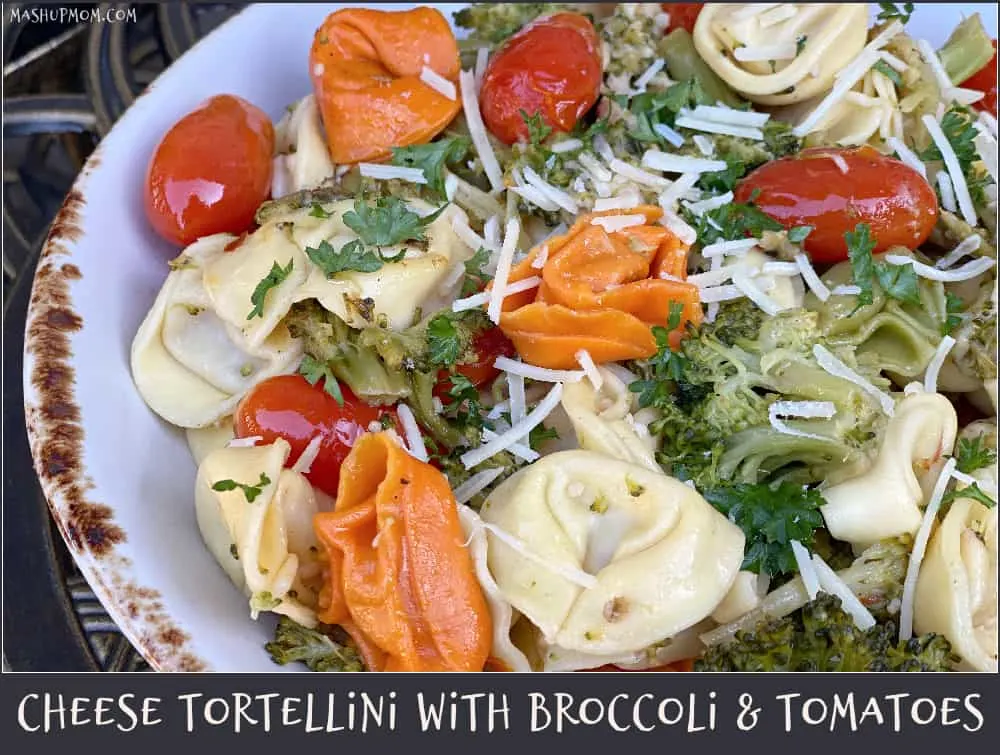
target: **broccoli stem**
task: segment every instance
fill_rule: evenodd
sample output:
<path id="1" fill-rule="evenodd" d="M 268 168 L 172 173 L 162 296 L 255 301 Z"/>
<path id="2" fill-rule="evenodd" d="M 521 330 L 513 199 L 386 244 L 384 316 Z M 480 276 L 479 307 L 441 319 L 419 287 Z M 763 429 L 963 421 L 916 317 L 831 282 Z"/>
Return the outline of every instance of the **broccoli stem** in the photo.
<path id="1" fill-rule="evenodd" d="M 660 43 L 659 49 L 664 59 L 671 78 L 677 81 L 696 79 L 707 94 L 714 100 L 720 101 L 731 107 L 739 107 L 743 102 L 704 61 L 697 52 L 690 33 L 681 27 L 666 35 Z"/>
<path id="2" fill-rule="evenodd" d="M 955 29 L 945 44 L 938 52 L 939 58 L 953 84 L 959 85 L 986 66 L 991 60 L 995 52 L 990 38 L 983 25 L 980 16 L 976 13 L 963 20 Z"/>

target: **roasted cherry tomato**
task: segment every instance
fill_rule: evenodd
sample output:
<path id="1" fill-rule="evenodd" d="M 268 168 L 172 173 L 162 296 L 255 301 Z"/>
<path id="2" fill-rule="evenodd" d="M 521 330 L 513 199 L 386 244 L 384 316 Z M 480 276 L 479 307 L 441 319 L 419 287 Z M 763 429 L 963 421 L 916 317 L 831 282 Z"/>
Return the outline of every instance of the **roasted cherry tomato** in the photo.
<path id="1" fill-rule="evenodd" d="M 478 334 L 473 342 L 473 348 L 477 357 L 475 362 L 455 366 L 455 371 L 465 377 L 477 387 L 485 385 L 497 377 L 501 372 L 493 365 L 498 356 L 515 357 L 516 351 L 513 344 L 498 327 L 491 327 Z M 439 372 L 435 394 L 448 404 L 448 395 L 452 386 L 447 369 Z"/>
<path id="2" fill-rule="evenodd" d="M 148 166 L 145 189 L 145 207 L 147 218 L 158 234 L 178 245 L 185 246 L 203 236 L 225 232 L 240 233 L 250 228 L 258 206 L 269 197 L 272 174 L 272 159 L 275 137 L 272 122 L 264 112 L 239 97 L 220 94 L 212 98 L 174 124 L 159 143 Z"/>
<path id="3" fill-rule="evenodd" d="M 593 25 L 585 16 L 574 13 L 559 13 L 533 21 L 509 39 L 490 61 L 484 74 L 480 95 L 481 111 L 486 127 L 505 144 L 528 140 L 529 132 L 521 111 L 529 116 L 540 115 L 544 123 L 556 131 L 569 132 L 598 99 L 603 74 L 599 39 Z"/>
<path id="4" fill-rule="evenodd" d="M 260 436 L 264 443 L 272 443 L 279 437 L 289 442 L 292 451 L 286 464 L 293 464 L 316 435 L 322 436 L 319 452 L 307 477 L 313 485 L 332 496 L 337 494 L 341 465 L 357 438 L 385 414 L 395 417 L 391 407 L 373 407 L 356 398 L 345 385 L 341 384 L 344 401 L 343 407 L 324 390 L 322 380 L 313 386 L 300 375 L 285 375 L 268 379 L 256 385 L 240 403 L 234 415 L 235 435 L 240 438 Z"/>
<path id="5" fill-rule="evenodd" d="M 991 112 L 995 117 L 997 113 L 997 41 L 993 40 L 994 54 L 991 60 L 986 66 L 962 83 L 961 87 L 985 92 L 985 97 L 972 105 L 976 109 Z"/>
<path id="6" fill-rule="evenodd" d="M 693 32 L 696 21 L 704 4 L 698 3 L 662 3 L 661 6 L 665 12 L 669 14 L 670 21 L 667 29 L 672 30 L 678 28 L 683 28 L 689 32 Z"/>
<path id="7" fill-rule="evenodd" d="M 914 250 L 927 239 L 939 218 L 936 192 L 921 175 L 900 161 L 883 156 L 870 146 L 849 149 L 815 148 L 804 150 L 797 155 L 766 163 L 747 176 L 736 189 L 735 202 L 746 203 L 750 201 L 785 227 L 812 226 L 813 230 L 804 242 L 804 248 L 812 260 L 821 263 L 837 263 L 848 257 L 844 233 L 863 223 L 869 226 L 876 244 L 874 252 L 879 253 L 897 244 Z"/>

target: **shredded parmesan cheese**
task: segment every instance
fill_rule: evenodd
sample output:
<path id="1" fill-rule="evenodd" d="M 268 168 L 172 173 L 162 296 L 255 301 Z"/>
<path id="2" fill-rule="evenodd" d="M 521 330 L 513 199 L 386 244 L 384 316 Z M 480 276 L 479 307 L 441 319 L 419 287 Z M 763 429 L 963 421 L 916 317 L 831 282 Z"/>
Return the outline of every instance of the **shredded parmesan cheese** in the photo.
<path id="1" fill-rule="evenodd" d="M 693 244 L 697 239 L 697 231 L 687 223 L 674 212 L 673 208 L 665 207 L 661 204 L 664 213 L 659 222 L 665 227 L 675 234 L 682 243 L 689 245 Z"/>
<path id="2" fill-rule="evenodd" d="M 579 210 L 579 206 L 572 196 L 544 180 L 540 175 L 529 166 L 524 166 L 523 173 L 525 179 L 530 185 L 538 190 L 548 199 L 563 209 L 572 214 L 576 214 Z"/>
<path id="3" fill-rule="evenodd" d="M 423 82 L 448 99 L 453 101 L 457 99 L 457 90 L 455 84 L 451 81 L 432 70 L 431 68 L 425 65 L 422 69 L 420 77 Z"/>
<path id="4" fill-rule="evenodd" d="M 879 389 L 838 359 L 828 350 L 820 344 L 814 344 L 813 353 L 820 367 L 833 376 L 848 380 L 876 399 L 887 416 L 893 416 L 895 405 L 894 399 L 888 394 Z"/>
<path id="5" fill-rule="evenodd" d="M 899 622 L 900 640 L 905 641 L 910 639 L 913 635 L 914 600 L 920 566 L 924 557 L 929 538 L 946 490 L 956 466 L 956 458 L 949 458 L 940 472 L 925 510 L 921 524 L 916 534 L 903 585 Z"/>
<path id="6" fill-rule="evenodd" d="M 655 123 L 652 128 L 662 138 L 675 147 L 681 147 L 685 141 L 684 136 L 666 124 L 660 123 Z"/>
<path id="7" fill-rule="evenodd" d="M 615 173 L 635 182 L 658 189 L 664 189 L 669 186 L 669 182 L 664 178 L 653 174 L 631 165 L 620 159 L 612 157 L 608 162 L 611 170 Z"/>
<path id="8" fill-rule="evenodd" d="M 947 211 L 953 213 L 958 211 L 956 196 L 949 174 L 945 171 L 938 171 L 936 178 L 940 195 L 942 207 Z"/>
<path id="9" fill-rule="evenodd" d="M 954 346 L 956 341 L 953 337 L 946 335 L 941 340 L 935 352 L 926 369 L 924 381 L 924 387 L 927 393 L 937 393 L 937 382 L 940 371 L 949 353 Z"/>
<path id="10" fill-rule="evenodd" d="M 510 413 L 512 425 L 520 422 L 527 414 L 527 405 L 525 391 L 525 380 L 524 376 L 519 374 L 508 372 L 506 376 L 508 387 Z"/>
<path id="11" fill-rule="evenodd" d="M 583 141 L 576 138 L 569 138 L 553 144 L 549 149 L 552 153 L 560 154 L 577 150 L 583 148 Z"/>
<path id="12" fill-rule="evenodd" d="M 406 445 L 410 453 L 419 460 L 426 462 L 429 458 L 423 439 L 422 434 L 411 409 L 404 403 L 399 403 L 396 408 L 397 415 L 400 420 L 406 439 Z"/>
<path id="13" fill-rule="evenodd" d="M 675 120 L 675 126 L 686 128 L 703 132 L 741 137 L 759 141 L 763 140 L 763 133 L 759 128 L 739 126 L 726 123 L 720 123 L 693 117 L 689 111 L 682 110 L 680 115 Z"/>
<path id="14" fill-rule="evenodd" d="M 471 469 L 501 451 L 505 450 L 528 435 L 532 429 L 542 423 L 558 404 L 561 398 L 563 388 L 561 383 L 556 383 L 549 392 L 527 416 L 520 422 L 515 424 L 508 430 L 486 443 L 463 454 L 459 459 L 467 469 Z"/>
<path id="15" fill-rule="evenodd" d="M 941 258 L 935 263 L 935 267 L 939 269 L 946 269 L 951 267 L 966 256 L 973 253 L 979 249 L 982 239 L 978 234 L 972 234 L 961 242 L 950 252 Z"/>
<path id="16" fill-rule="evenodd" d="M 491 301 L 493 293 L 489 291 L 485 291 L 465 298 L 455 300 L 452 305 L 452 311 L 459 312 L 477 308 L 487 304 Z M 541 278 L 537 276 L 530 277 L 509 285 L 504 292 L 503 298 L 519 293 L 536 288 L 541 284 Z"/>
<path id="17" fill-rule="evenodd" d="M 530 463 L 540 458 L 540 454 L 529 447 L 529 446 L 519 442 L 513 442 L 506 448 L 512 455 Z M 488 429 L 483 429 L 482 434 L 482 441 L 487 442 L 493 440 L 499 437 L 498 433 Z"/>
<path id="18" fill-rule="evenodd" d="M 831 292 L 832 295 L 839 296 L 844 296 L 859 295 L 861 292 L 861 288 L 856 285 L 837 285 Z"/>
<path id="19" fill-rule="evenodd" d="M 702 255 L 709 258 L 718 256 L 720 257 L 728 255 L 737 256 L 744 256 L 761 242 L 757 238 L 716 242 L 708 245 L 702 249 Z"/>
<path id="20" fill-rule="evenodd" d="M 945 166 L 951 179 L 958 205 L 964 220 L 971 225 L 977 225 L 977 218 L 969 190 L 964 175 L 957 157 L 950 143 L 943 132 L 940 125 L 936 119 L 929 115 L 924 115 L 922 119 L 933 141 L 941 155 Z"/>
<path id="21" fill-rule="evenodd" d="M 644 153 L 642 160 L 642 165 L 659 171 L 675 173 L 701 173 L 722 171 L 726 169 L 727 163 L 721 160 L 711 160 L 688 156 L 672 154 L 656 150 L 649 150 Z"/>
<path id="22" fill-rule="evenodd" d="M 733 275 L 733 282 L 738 289 L 757 306 L 767 314 L 771 316 L 775 315 L 782 310 L 782 306 L 760 289 L 747 273 L 738 269 Z"/>
<path id="23" fill-rule="evenodd" d="M 697 134 L 692 137 L 694 143 L 701 154 L 706 157 L 712 157 L 715 153 L 715 149 L 714 142 L 708 137 L 703 134 Z"/>
<path id="24" fill-rule="evenodd" d="M 522 556 L 544 568 L 585 589 L 591 589 L 598 584 L 596 577 L 578 568 L 565 564 L 561 564 L 547 559 L 535 553 L 522 541 L 494 524 L 485 522 L 481 525 L 499 540 Z"/>
<path id="25" fill-rule="evenodd" d="M 822 281 L 812 265 L 807 255 L 803 253 L 795 254 L 795 262 L 802 277 L 806 284 L 816 297 L 822 302 L 827 301 L 831 294 L 830 290 Z"/>
<path id="26" fill-rule="evenodd" d="M 231 448 L 236 448 L 253 447 L 264 440 L 263 436 L 247 436 L 249 437 L 237 438 L 233 438 L 227 442 L 226 447 Z"/>
<path id="27" fill-rule="evenodd" d="M 496 273 L 490 293 L 490 298 L 487 312 L 490 320 L 496 324 L 499 324 L 502 306 L 508 286 L 508 280 L 521 229 L 520 222 L 516 215 L 507 221 L 504 239 L 500 254 Z"/>
<path id="28" fill-rule="evenodd" d="M 943 93 L 945 93 L 952 88 L 952 82 L 938 56 L 931 44 L 925 39 L 921 39 L 916 41 L 918 49 L 921 55 L 931 68 L 937 80 L 938 85 Z"/>
<path id="29" fill-rule="evenodd" d="M 789 543 L 792 549 L 803 584 L 810 601 L 815 599 L 820 591 L 819 576 L 808 551 L 798 540 L 790 540 Z"/>
<path id="30" fill-rule="evenodd" d="M 488 63 L 490 51 L 488 47 L 480 47 L 477 51 L 474 78 L 477 97 L 481 88 L 483 78 Z"/>
<path id="31" fill-rule="evenodd" d="M 659 200 L 660 205 L 665 208 L 674 208 L 679 200 L 690 192 L 698 181 L 700 174 L 692 172 L 693 173 L 685 173 L 680 176 L 660 195 Z"/>
<path id="32" fill-rule="evenodd" d="M 418 184 L 426 184 L 427 180 L 423 170 L 418 168 L 414 168 L 368 163 L 360 163 L 358 167 L 362 176 L 382 180 L 390 180 L 397 179 Z"/>
<path id="33" fill-rule="evenodd" d="M 591 221 L 591 224 L 601 226 L 606 232 L 613 233 L 631 227 L 645 224 L 647 218 L 643 215 L 615 215 L 594 217 Z"/>
<path id="34" fill-rule="evenodd" d="M 797 53 L 795 42 L 770 45 L 738 46 L 733 52 L 733 56 L 737 61 L 748 62 L 772 60 L 787 60 L 795 58 Z"/>
<path id="35" fill-rule="evenodd" d="M 594 211 L 602 211 L 618 209 L 632 209 L 639 206 L 640 202 L 640 198 L 636 195 L 631 194 L 629 195 L 595 199 L 593 207 Z"/>
<path id="36" fill-rule="evenodd" d="M 700 301 L 707 304 L 744 298 L 745 294 L 737 285 L 723 285 L 700 289 L 699 294 Z"/>
<path id="37" fill-rule="evenodd" d="M 687 209 L 693 213 L 699 216 L 713 209 L 732 203 L 734 196 L 731 191 L 724 194 L 716 196 L 700 201 L 687 204 Z"/>
<path id="38" fill-rule="evenodd" d="M 885 254 L 884 261 L 896 266 L 911 265 L 918 276 L 931 280 L 943 282 L 956 282 L 973 279 L 994 267 L 996 261 L 988 257 L 980 257 L 970 261 L 960 267 L 947 270 L 941 270 L 925 264 L 905 255 Z"/>
<path id="39" fill-rule="evenodd" d="M 471 500 L 474 496 L 481 492 L 504 473 L 503 467 L 494 468 L 483 470 L 473 475 L 454 489 L 454 495 L 457 503 L 464 504 Z"/>
<path id="40" fill-rule="evenodd" d="M 318 455 L 323 438 L 318 435 L 312 438 L 291 468 L 294 471 L 304 475 L 308 474 L 311 470 L 313 464 Z"/>
<path id="41" fill-rule="evenodd" d="M 603 378 L 591 356 L 587 350 L 584 349 L 576 352 L 575 356 L 583 371 L 587 377 L 595 391 L 599 391 L 603 384 Z"/>
<path id="42" fill-rule="evenodd" d="M 785 277 L 795 276 L 800 273 L 798 265 L 794 262 L 772 261 L 767 261 L 761 267 L 761 273 L 767 275 Z"/>
<path id="43" fill-rule="evenodd" d="M 876 624 L 876 620 L 843 579 L 817 554 L 812 554 L 812 560 L 820 586 L 824 591 L 840 599 L 843 610 L 853 617 L 856 627 L 865 632 Z"/>
<path id="44" fill-rule="evenodd" d="M 633 85 L 635 90 L 642 93 L 655 76 L 664 68 L 666 61 L 662 58 L 656 58 L 636 80 Z"/>
<path id="45" fill-rule="evenodd" d="M 824 436 L 797 430 L 789 426 L 778 417 L 782 416 L 802 418 L 818 418 L 829 419 L 833 417 L 836 412 L 836 407 L 832 402 L 812 401 L 793 402 L 789 401 L 776 401 L 769 408 L 769 422 L 775 429 L 784 434 L 821 440 L 828 440 Z"/>
<path id="46" fill-rule="evenodd" d="M 486 175 L 494 192 L 499 192 L 504 188 L 503 174 L 482 119 L 478 99 L 474 74 L 470 71 L 461 71 L 460 76 L 460 84 L 463 110 L 471 138 L 481 162 Z"/>
<path id="47" fill-rule="evenodd" d="M 582 153 L 576 158 L 584 168 L 590 172 L 598 181 L 605 182 L 612 181 L 613 175 L 609 169 L 604 166 L 592 155 L 588 153 Z"/>
<path id="48" fill-rule="evenodd" d="M 586 374 L 582 371 L 557 370 L 535 366 L 500 355 L 493 364 L 497 369 L 533 380 L 545 382 L 579 382 Z"/>

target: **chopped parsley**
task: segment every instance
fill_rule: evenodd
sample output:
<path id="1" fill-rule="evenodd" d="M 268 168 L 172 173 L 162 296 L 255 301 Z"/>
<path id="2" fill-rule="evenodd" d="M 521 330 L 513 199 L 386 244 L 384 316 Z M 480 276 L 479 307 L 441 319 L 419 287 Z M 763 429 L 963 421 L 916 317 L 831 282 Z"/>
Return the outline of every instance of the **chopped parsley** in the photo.
<path id="1" fill-rule="evenodd" d="M 341 272 L 352 271 L 369 273 L 379 271 L 386 260 L 379 254 L 372 250 L 366 248 L 362 242 L 356 239 L 347 243 L 338 251 L 326 240 L 321 241 L 318 247 L 306 247 L 305 251 L 309 259 L 329 278 Z"/>
<path id="2" fill-rule="evenodd" d="M 529 431 L 528 442 L 529 447 L 534 450 L 538 450 L 539 446 L 543 443 L 549 440 L 558 440 L 560 436 L 558 432 L 555 428 L 549 427 L 543 424 L 539 424 Z"/>
<path id="3" fill-rule="evenodd" d="M 471 145 L 470 139 L 460 136 L 442 137 L 434 142 L 392 149 L 392 165 L 421 169 L 427 181 L 428 187 L 442 197 L 446 196 L 444 170 L 447 164 L 461 161 L 466 155 Z"/>
<path id="4" fill-rule="evenodd" d="M 333 216 L 333 213 L 329 212 L 323 208 L 321 204 L 317 202 L 314 202 L 309 213 L 309 216 L 323 219 L 327 219 Z"/>
<path id="5" fill-rule="evenodd" d="M 536 111 L 533 115 L 529 115 L 525 110 L 521 109 L 519 112 L 528 130 L 529 138 L 529 142 L 533 145 L 541 145 L 552 132 L 552 127 L 545 123 L 544 119 L 540 111 Z"/>
<path id="6" fill-rule="evenodd" d="M 640 407 L 654 406 L 664 401 L 669 401 L 670 391 L 670 383 L 678 383 L 682 381 L 685 371 L 689 364 L 687 357 L 679 351 L 675 352 L 671 348 L 669 339 L 671 332 L 679 327 L 684 306 L 678 302 L 671 302 L 667 327 L 653 326 L 652 331 L 657 347 L 657 353 L 647 362 L 651 373 L 650 379 L 633 381 L 629 386 L 630 391 L 638 394 L 638 402 Z"/>
<path id="7" fill-rule="evenodd" d="M 267 293 L 273 288 L 278 286 L 287 279 L 293 268 L 294 260 L 289 260 L 287 266 L 283 268 L 275 260 L 269 273 L 257 284 L 250 298 L 253 308 L 247 317 L 247 321 L 259 316 L 263 318 L 265 304 Z"/>
<path id="8" fill-rule="evenodd" d="M 298 371 L 312 386 L 322 379 L 324 391 L 334 398 L 340 406 L 344 406 L 344 397 L 338 381 L 328 364 L 316 359 L 307 353 L 303 358 Z"/>
<path id="9" fill-rule="evenodd" d="M 963 318 L 960 314 L 964 312 L 964 304 L 961 298 L 950 291 L 945 291 L 945 318 L 941 325 L 941 335 L 948 335 L 963 322 Z"/>
<path id="10" fill-rule="evenodd" d="M 459 358 L 463 350 L 462 340 L 454 324 L 447 313 L 441 313 L 429 321 L 427 328 L 428 360 L 433 364 L 445 367 L 453 365 Z"/>
<path id="11" fill-rule="evenodd" d="M 982 504 L 987 508 L 993 508 L 997 503 L 979 487 L 977 482 L 959 489 L 955 488 L 947 492 L 942 499 L 941 506 L 944 507 L 949 505 L 956 500 L 965 498 L 974 500 Z"/>
<path id="12" fill-rule="evenodd" d="M 241 490 L 249 503 L 253 503 L 262 492 L 263 488 L 271 483 L 270 479 L 266 474 L 262 472 L 258 481 L 256 484 L 247 484 L 239 483 L 231 479 L 225 479 L 215 482 L 212 486 L 213 490 L 219 492 L 225 492 L 237 490 Z"/>
<path id="13" fill-rule="evenodd" d="M 731 203 L 705 212 L 698 221 L 697 228 L 698 241 L 704 246 L 720 241 L 755 237 L 759 238 L 765 231 L 782 231 L 784 226 L 752 204 Z"/>
<path id="14" fill-rule="evenodd" d="M 815 531 L 825 523 L 819 509 L 825 501 L 819 492 L 788 482 L 782 482 L 776 486 L 761 484 L 739 484 L 713 488 L 704 493 L 704 498 L 746 534 L 746 546 L 742 569 L 756 573 L 765 573 L 770 575 L 791 574 L 797 572 L 797 564 L 789 542 L 795 539 L 807 547 L 812 544 Z"/>
<path id="15" fill-rule="evenodd" d="M 853 231 L 849 231 L 844 234 L 853 275 L 854 282 L 861 290 L 857 297 L 858 307 L 873 304 L 873 280 L 877 280 L 886 295 L 903 303 L 920 304 L 919 287 L 919 279 L 912 265 L 892 265 L 880 260 L 876 262 L 872 253 L 875 247 L 875 242 L 871 235 L 871 229 L 867 224 L 858 223 Z"/>
<path id="16" fill-rule="evenodd" d="M 465 274 L 460 293 L 460 297 L 468 297 L 484 289 L 492 278 L 482 270 L 490 258 L 490 252 L 486 248 L 480 247 L 469 259 L 464 262 Z"/>
<path id="17" fill-rule="evenodd" d="M 978 160 L 977 150 L 974 140 L 978 132 L 975 126 L 975 120 L 968 109 L 956 106 L 952 106 L 941 118 L 940 127 L 956 156 L 964 174 L 968 176 L 973 163 Z M 932 143 L 927 149 L 920 153 L 921 159 L 929 162 L 943 160 L 942 156 L 936 144 Z"/>
<path id="18" fill-rule="evenodd" d="M 360 198 L 355 200 L 353 210 L 344 213 L 343 220 L 346 226 L 355 232 L 363 244 L 379 248 L 397 245 L 407 241 L 425 241 L 424 228 L 438 217 L 445 207 L 441 208 L 429 216 L 423 217 L 410 210 L 405 201 L 395 196 L 378 197 L 372 205 Z"/>
<path id="19" fill-rule="evenodd" d="M 902 78 L 898 72 L 890 66 L 884 60 L 880 60 L 871 68 L 885 76 L 897 87 L 901 87 L 903 83 Z"/>
<path id="20" fill-rule="evenodd" d="M 787 237 L 790 242 L 797 244 L 801 244 L 809 235 L 814 230 L 813 226 L 806 225 L 804 226 L 796 226 L 788 230 Z"/>
<path id="21" fill-rule="evenodd" d="M 661 92 L 645 92 L 632 98 L 629 109 L 635 120 L 635 124 L 629 132 L 631 137 L 637 141 L 645 143 L 662 143 L 663 138 L 654 127 L 659 124 L 672 126 L 678 113 L 685 108 L 702 104 L 714 104 L 697 79 L 690 79 L 673 85 Z"/>
<path id="22" fill-rule="evenodd" d="M 877 17 L 877 21 L 882 22 L 898 19 L 904 24 L 908 22 L 914 9 L 914 3 L 903 3 L 901 10 L 898 4 L 891 3 L 879 2 L 880 11 Z"/>
<path id="23" fill-rule="evenodd" d="M 967 474 L 988 466 L 997 461 L 997 452 L 983 445 L 983 436 L 977 436 L 973 438 L 960 438 L 957 445 L 956 458 L 956 469 L 960 472 Z"/>

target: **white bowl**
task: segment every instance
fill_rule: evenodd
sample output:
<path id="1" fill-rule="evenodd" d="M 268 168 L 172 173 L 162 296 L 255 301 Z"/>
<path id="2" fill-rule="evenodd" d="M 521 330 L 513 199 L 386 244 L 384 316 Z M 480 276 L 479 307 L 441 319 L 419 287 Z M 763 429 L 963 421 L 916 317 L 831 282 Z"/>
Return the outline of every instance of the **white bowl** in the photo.
<path id="1" fill-rule="evenodd" d="M 195 518 L 192 489 L 196 470 L 182 433 L 161 421 L 147 408 L 132 384 L 128 352 L 134 335 L 167 274 L 166 262 L 179 251 L 156 236 L 146 221 L 142 205 L 144 172 L 150 153 L 170 126 L 211 94 L 236 93 L 264 109 L 277 122 L 285 107 L 310 91 L 307 59 L 314 31 L 336 5 L 261 5 L 251 6 L 210 34 L 161 75 L 122 117 L 89 160 L 54 223 L 38 265 L 27 322 L 24 383 L 27 427 L 37 472 L 55 519 L 78 565 L 115 621 L 156 670 L 247 672 L 303 670 L 274 665 L 262 646 L 271 638 L 271 620 L 251 621 L 246 602 L 203 546 Z M 964 13 L 980 12 L 987 27 L 997 34 L 996 5 L 919 4 L 909 25 L 910 32 L 940 46 Z M 448 16 L 460 5 L 437 5 Z"/>

